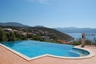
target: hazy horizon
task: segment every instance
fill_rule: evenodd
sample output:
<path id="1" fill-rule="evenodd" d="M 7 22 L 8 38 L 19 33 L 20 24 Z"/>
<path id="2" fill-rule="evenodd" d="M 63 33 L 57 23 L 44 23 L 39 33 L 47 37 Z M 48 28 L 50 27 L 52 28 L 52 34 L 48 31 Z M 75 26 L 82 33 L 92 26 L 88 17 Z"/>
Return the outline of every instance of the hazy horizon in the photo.
<path id="1" fill-rule="evenodd" d="M 96 0 L 0 0 L 0 22 L 16 22 L 24 24 L 24 25 L 35 26 L 40 25 L 38 26 L 43 26 L 51 28 L 57 28 L 61 27 L 60 28 L 68 27 L 85 28 L 96 28 Z"/>
<path id="2" fill-rule="evenodd" d="M 57 28 L 57 29 L 60 28 L 60 29 L 63 29 L 63 28 L 72 28 L 73 29 L 74 28 L 75 29 L 75 28 L 79 28 L 80 29 L 79 27 L 54 27 L 54 28 Z M 30 26 L 30 27 L 36 27 L 36 26 L 46 27 L 46 26 L 43 26 L 43 25 L 35 25 L 35 26 L 30 26 L 30 25 L 27 25 L 27 26 Z M 96 28 L 84 27 L 83 28 L 88 28 L 89 29 L 90 28 L 90 29 L 96 29 Z M 0 23 L 10 23 L 10 22 L 0 22 Z M 19 22 L 11 22 L 11 23 L 19 23 Z M 20 23 L 20 24 L 26 25 L 26 24 Z M 51 28 L 51 27 L 47 27 L 47 28 Z M 82 29 L 82 28 L 81 29 Z"/>

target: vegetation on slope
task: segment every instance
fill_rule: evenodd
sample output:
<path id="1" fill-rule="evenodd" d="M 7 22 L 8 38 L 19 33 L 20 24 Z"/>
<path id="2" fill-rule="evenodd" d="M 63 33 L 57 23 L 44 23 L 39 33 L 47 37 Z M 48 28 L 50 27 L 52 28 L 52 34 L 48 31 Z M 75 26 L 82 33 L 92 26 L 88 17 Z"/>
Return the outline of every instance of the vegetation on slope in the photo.
<path id="1" fill-rule="evenodd" d="M 64 40 L 64 42 L 67 41 L 74 39 L 70 36 L 66 34 L 60 32 L 54 29 L 42 27 L 33 27 L 27 28 L 29 27 L 25 28 L 20 27 L 6 26 L 8 27 L 4 26 L 0 26 L 3 28 L 1 29 L 0 27 L 0 42 L 5 41 L 10 41 L 21 40 L 25 40 L 29 39 L 34 40 L 45 41 L 52 42 L 63 43 Z M 13 29 L 8 31 L 2 29 L 7 28 Z"/>

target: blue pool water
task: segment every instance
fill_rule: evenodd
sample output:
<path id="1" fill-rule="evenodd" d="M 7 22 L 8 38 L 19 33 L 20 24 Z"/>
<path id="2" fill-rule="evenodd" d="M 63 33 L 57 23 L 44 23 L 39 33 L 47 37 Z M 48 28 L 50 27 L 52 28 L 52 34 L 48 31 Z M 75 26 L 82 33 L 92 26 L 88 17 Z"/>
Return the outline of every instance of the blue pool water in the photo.
<path id="1" fill-rule="evenodd" d="M 42 55 L 47 54 L 49 54 L 59 56 L 75 57 L 80 57 L 82 53 L 83 54 L 86 55 L 90 54 L 86 51 L 84 50 L 80 50 L 75 48 L 74 49 L 72 45 L 61 44 L 57 44 L 45 42 L 36 41 L 28 40 L 23 40 L 25 41 L 21 41 L 7 42 L 2 42 L 0 43 L 10 48 L 23 54 L 31 58 Z"/>

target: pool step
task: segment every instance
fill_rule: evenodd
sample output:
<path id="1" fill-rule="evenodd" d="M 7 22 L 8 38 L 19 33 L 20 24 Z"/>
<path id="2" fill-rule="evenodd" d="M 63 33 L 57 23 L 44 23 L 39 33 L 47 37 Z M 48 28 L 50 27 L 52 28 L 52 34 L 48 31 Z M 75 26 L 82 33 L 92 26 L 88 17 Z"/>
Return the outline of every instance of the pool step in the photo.
<path id="1" fill-rule="evenodd" d="M 80 55 L 81 56 L 85 56 L 85 54 L 84 53 L 80 53 L 72 50 L 69 51 Z"/>

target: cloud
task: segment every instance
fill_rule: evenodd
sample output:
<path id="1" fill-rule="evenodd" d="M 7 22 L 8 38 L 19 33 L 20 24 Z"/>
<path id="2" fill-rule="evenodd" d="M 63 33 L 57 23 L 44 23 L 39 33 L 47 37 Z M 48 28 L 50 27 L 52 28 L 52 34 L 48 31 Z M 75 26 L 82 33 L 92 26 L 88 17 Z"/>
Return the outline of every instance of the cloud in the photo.
<path id="1" fill-rule="evenodd" d="M 50 1 L 48 0 L 39 0 L 37 1 L 43 4 L 50 5 L 52 4 L 48 3 Z"/>
<path id="2" fill-rule="evenodd" d="M 28 1 L 35 2 L 39 2 L 39 3 L 47 5 L 51 5 L 49 2 L 48 4 L 49 0 L 25 0 Z"/>

